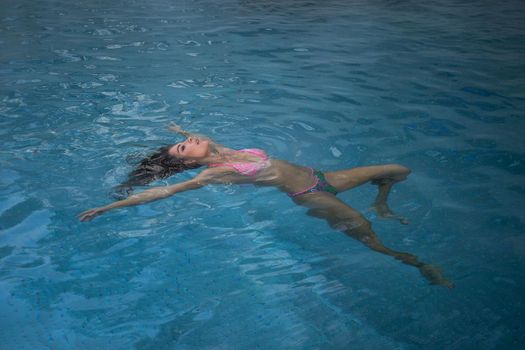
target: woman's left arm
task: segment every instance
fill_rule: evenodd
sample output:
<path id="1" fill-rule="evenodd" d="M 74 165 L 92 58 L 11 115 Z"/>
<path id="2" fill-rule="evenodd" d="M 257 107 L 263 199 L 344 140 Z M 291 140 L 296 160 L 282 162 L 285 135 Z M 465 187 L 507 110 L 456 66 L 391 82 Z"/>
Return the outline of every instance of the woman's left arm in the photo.
<path id="1" fill-rule="evenodd" d="M 209 136 L 195 133 L 193 133 L 183 130 L 182 127 L 173 122 L 168 126 L 168 130 L 179 134 L 187 138 L 191 137 L 195 137 L 201 139 L 208 140 L 214 149 L 221 151 L 228 151 L 230 150 L 226 147 L 222 145 L 217 143 L 212 139 Z"/>
<path id="2" fill-rule="evenodd" d="M 172 122 L 168 127 L 168 130 L 179 134 L 183 136 L 188 138 L 194 136 L 192 137 L 197 137 L 203 139 L 207 139 L 211 141 L 213 141 L 208 136 L 200 134 L 189 132 L 185 130 L 183 130 L 181 126 L 177 124 Z"/>

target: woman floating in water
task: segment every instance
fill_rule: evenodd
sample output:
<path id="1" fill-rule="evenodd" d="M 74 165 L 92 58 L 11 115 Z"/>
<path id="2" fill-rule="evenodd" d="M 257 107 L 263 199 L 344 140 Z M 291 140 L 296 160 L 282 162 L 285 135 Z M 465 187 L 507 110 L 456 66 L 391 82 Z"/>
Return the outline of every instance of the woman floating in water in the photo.
<path id="1" fill-rule="evenodd" d="M 389 192 L 395 183 L 405 180 L 411 170 L 401 165 L 393 164 L 361 167 L 325 173 L 311 168 L 292 164 L 284 160 L 270 159 L 264 151 L 259 149 L 232 150 L 216 143 L 206 137 L 189 133 L 174 124 L 169 129 L 186 137 L 186 141 L 161 148 L 155 153 L 142 161 L 134 171 L 130 173 L 126 182 L 119 186 L 120 190 L 130 192 L 134 186 L 143 185 L 185 170 L 208 166 L 191 180 L 167 186 L 154 187 L 107 205 L 85 211 L 79 215 L 80 221 L 89 221 L 101 214 L 113 209 L 141 204 L 165 198 L 184 191 L 195 190 L 210 184 L 244 184 L 249 183 L 259 186 L 272 186 L 288 194 L 296 204 L 309 208 L 308 215 L 326 220 L 332 228 L 358 240 L 373 250 L 393 257 L 404 263 L 418 268 L 423 276 L 433 284 L 439 284 L 451 288 L 455 285 L 444 277 L 436 266 L 420 262 L 416 256 L 408 253 L 395 251 L 384 246 L 379 240 L 371 227 L 371 223 L 357 211 L 336 197 L 337 193 L 343 192 L 369 182 L 378 186 L 378 194 L 373 205 L 379 216 L 399 220 L 403 225 L 408 223 L 407 219 L 393 214 L 387 203 Z"/>

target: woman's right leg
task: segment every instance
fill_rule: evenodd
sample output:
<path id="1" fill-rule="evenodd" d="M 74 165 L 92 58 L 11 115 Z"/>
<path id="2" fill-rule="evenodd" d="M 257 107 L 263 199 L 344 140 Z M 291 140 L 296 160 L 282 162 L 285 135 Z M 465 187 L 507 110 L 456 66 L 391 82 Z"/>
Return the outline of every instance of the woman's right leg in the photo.
<path id="1" fill-rule="evenodd" d="M 384 165 L 369 166 L 325 173 L 326 180 L 340 192 L 348 190 L 369 182 L 378 186 L 378 194 L 372 206 L 379 216 L 386 218 L 398 219 L 403 224 L 408 224 L 408 220 L 401 216 L 394 214 L 389 207 L 387 202 L 388 196 L 393 185 L 398 182 L 405 180 L 410 173 L 410 169 L 401 165 L 395 164 L 388 164 Z"/>
<path id="2" fill-rule="evenodd" d="M 376 184 L 389 182 L 393 183 L 403 181 L 411 173 L 410 169 L 404 166 L 396 164 L 388 164 L 384 165 L 368 166 L 324 173 L 324 174 L 328 182 L 338 190 L 339 193 L 356 187 L 368 182 L 371 182 Z"/>
<path id="3" fill-rule="evenodd" d="M 324 192 L 318 192 L 302 195 L 294 198 L 294 201 L 298 204 L 309 208 L 308 215 L 320 218 L 326 220 L 332 228 L 338 231 L 342 231 L 347 235 L 359 241 L 371 249 L 378 252 L 391 256 L 404 263 L 418 268 L 423 276 L 429 280 L 432 284 L 438 284 L 453 288 L 453 283 L 444 278 L 439 269 L 432 265 L 426 264 L 418 260 L 417 256 L 409 253 L 396 251 L 384 246 L 372 229 L 370 222 L 357 211 L 331 194 Z"/>

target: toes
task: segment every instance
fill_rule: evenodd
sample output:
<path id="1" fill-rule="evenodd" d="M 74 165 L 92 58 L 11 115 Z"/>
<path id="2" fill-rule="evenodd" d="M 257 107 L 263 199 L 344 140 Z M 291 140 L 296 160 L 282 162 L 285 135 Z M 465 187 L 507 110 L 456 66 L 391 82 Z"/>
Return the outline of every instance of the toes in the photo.
<path id="1" fill-rule="evenodd" d="M 406 225 L 410 224 L 410 222 L 407 218 L 403 217 L 400 217 L 399 220 L 401 224 Z"/>

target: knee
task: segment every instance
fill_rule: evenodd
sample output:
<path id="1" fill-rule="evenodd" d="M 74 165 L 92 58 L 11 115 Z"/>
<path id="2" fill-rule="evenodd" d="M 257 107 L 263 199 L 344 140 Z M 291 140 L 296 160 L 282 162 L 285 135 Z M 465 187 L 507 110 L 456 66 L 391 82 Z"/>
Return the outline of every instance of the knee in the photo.
<path id="1" fill-rule="evenodd" d="M 329 220 L 329 224 L 331 228 L 337 231 L 355 234 L 361 232 L 368 232 L 371 228 L 371 224 L 368 220 L 361 216 L 355 216 L 353 217 L 339 218 L 335 220 Z"/>
<path id="2" fill-rule="evenodd" d="M 360 229 L 370 230 L 371 224 L 365 217 L 358 213 L 350 212 L 338 212 L 333 210 L 321 209 L 310 209 L 307 211 L 307 215 L 323 219 L 328 223 L 331 228 L 337 231 L 348 232 Z"/>
<path id="3" fill-rule="evenodd" d="M 407 175 L 411 173 L 411 169 L 407 167 L 400 164 L 390 164 L 389 166 L 392 170 L 392 171 L 396 173 L 403 174 Z"/>
<path id="4" fill-rule="evenodd" d="M 411 172 L 411 169 L 405 166 L 398 164 L 390 164 L 389 167 L 389 171 L 393 180 L 400 181 L 405 180 Z"/>

